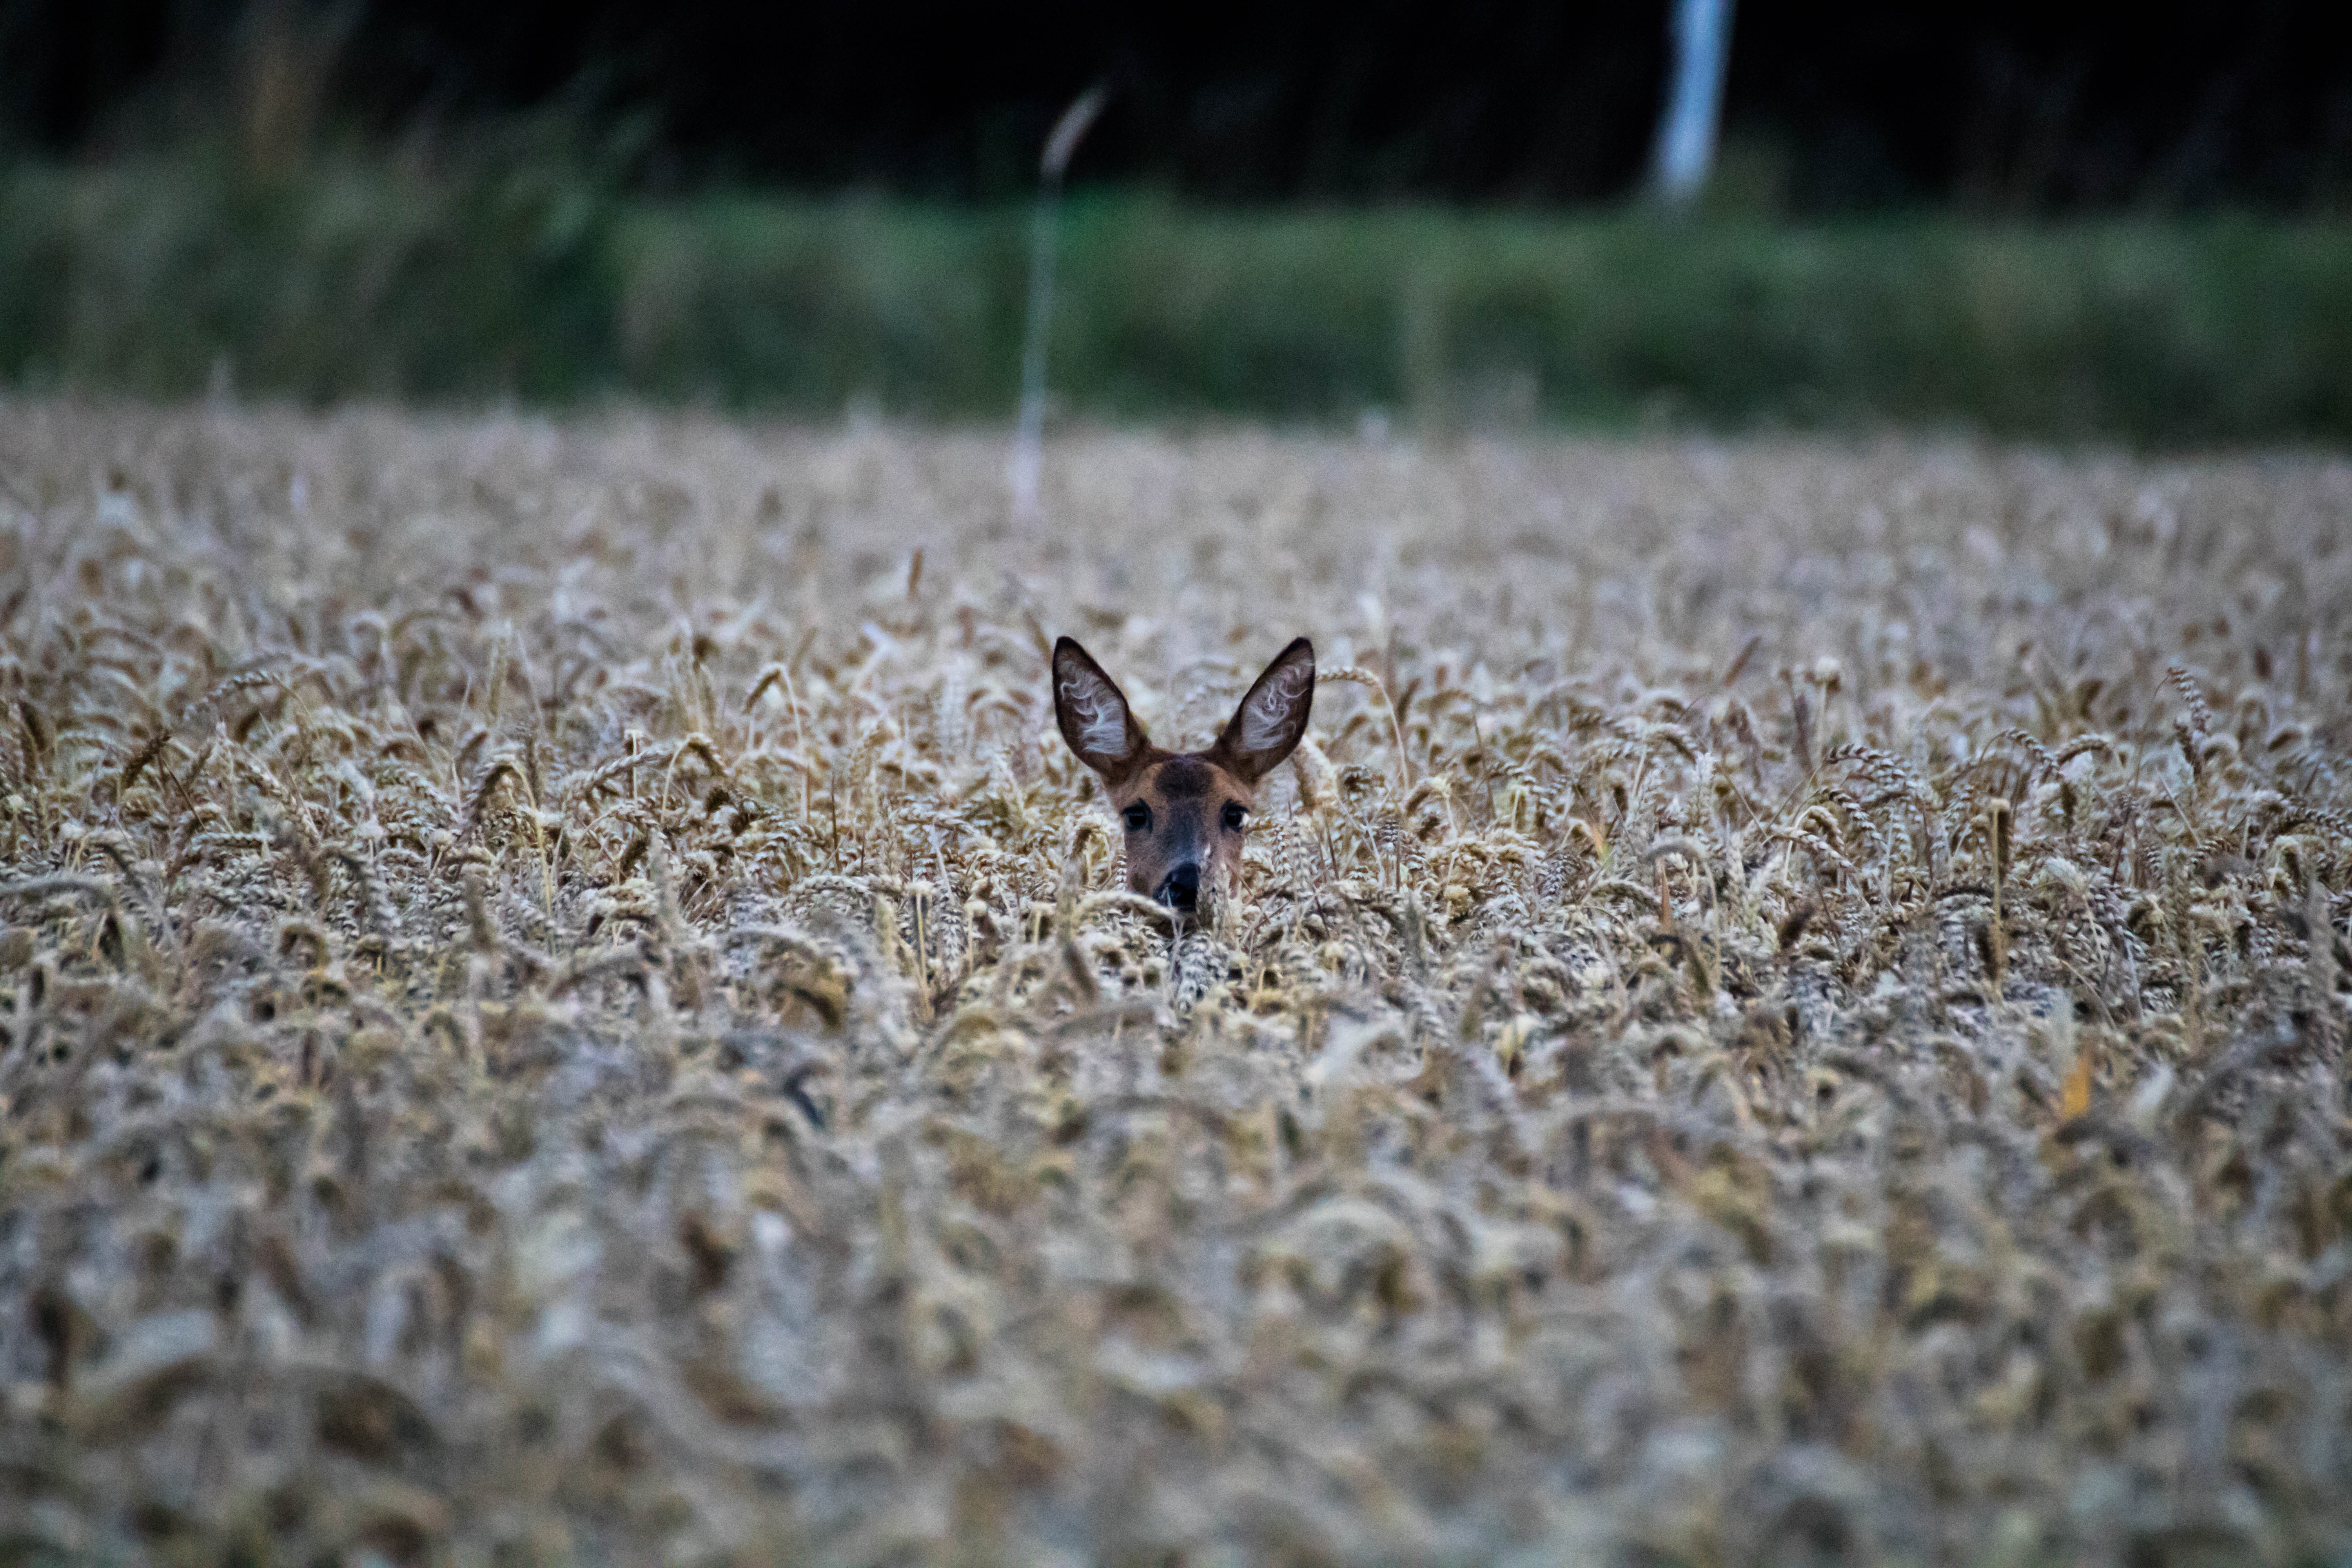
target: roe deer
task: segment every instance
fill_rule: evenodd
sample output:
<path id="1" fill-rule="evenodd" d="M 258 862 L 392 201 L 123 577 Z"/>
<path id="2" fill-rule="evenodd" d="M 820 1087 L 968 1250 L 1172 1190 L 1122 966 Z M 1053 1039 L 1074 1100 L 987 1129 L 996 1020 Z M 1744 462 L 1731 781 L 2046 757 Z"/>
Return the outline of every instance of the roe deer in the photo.
<path id="1" fill-rule="evenodd" d="M 1053 674 L 1057 726 L 1072 752 L 1103 779 L 1113 806 L 1124 818 L 1129 886 L 1182 916 L 1193 915 L 1238 885 L 1244 823 L 1260 781 L 1291 753 L 1306 732 L 1315 686 L 1314 655 L 1309 639 L 1297 637 L 1260 675 L 1209 750 L 1177 753 L 1153 745 L 1118 687 L 1078 643 L 1064 636 L 1054 649 Z"/>

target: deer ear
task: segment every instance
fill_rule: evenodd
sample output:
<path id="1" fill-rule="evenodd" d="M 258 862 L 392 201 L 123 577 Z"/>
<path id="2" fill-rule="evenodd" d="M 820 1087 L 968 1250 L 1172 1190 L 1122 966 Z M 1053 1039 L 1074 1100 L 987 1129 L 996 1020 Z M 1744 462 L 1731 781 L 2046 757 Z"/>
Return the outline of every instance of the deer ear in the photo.
<path id="1" fill-rule="evenodd" d="M 1119 689 L 1076 640 L 1063 636 L 1055 646 L 1052 665 L 1057 725 L 1068 746 L 1087 766 L 1108 778 L 1115 779 L 1135 767 L 1150 744 Z"/>
<path id="2" fill-rule="evenodd" d="M 1310 640 L 1302 637 L 1293 641 L 1261 674 L 1221 733 L 1215 748 L 1225 765 L 1253 784 L 1286 759 L 1304 736 L 1309 719 L 1315 684 L 1314 655 Z"/>

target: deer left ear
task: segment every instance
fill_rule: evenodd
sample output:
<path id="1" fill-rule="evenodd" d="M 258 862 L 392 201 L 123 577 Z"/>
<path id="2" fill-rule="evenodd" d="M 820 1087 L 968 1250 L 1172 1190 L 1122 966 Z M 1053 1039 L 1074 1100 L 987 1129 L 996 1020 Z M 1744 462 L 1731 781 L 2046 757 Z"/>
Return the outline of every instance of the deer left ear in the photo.
<path id="1" fill-rule="evenodd" d="M 1261 674 L 1221 733 L 1214 749 L 1222 763 L 1253 785 L 1286 759 L 1303 738 L 1309 720 L 1315 684 L 1314 652 L 1309 639 L 1302 637 L 1293 641 Z"/>
<path id="2" fill-rule="evenodd" d="M 1149 750 L 1149 740 L 1117 685 L 1086 650 L 1071 637 L 1063 637 L 1054 649 L 1052 669 L 1058 726 L 1067 744 L 1085 764 L 1114 784 L 1132 773 Z"/>

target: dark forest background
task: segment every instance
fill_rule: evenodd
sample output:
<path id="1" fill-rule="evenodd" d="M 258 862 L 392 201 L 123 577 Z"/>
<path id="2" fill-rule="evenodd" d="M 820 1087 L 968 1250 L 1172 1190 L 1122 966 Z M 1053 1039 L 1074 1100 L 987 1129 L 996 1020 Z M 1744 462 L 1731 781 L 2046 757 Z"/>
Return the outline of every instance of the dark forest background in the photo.
<path id="1" fill-rule="evenodd" d="M 625 160 L 630 183 L 657 192 L 740 183 L 988 202 L 1028 187 L 1040 139 L 1062 106 L 1092 80 L 1109 79 L 1117 91 L 1073 178 L 1137 184 L 1213 202 L 1384 199 L 1579 204 L 1622 197 L 1641 185 L 1661 104 L 1668 33 L 1666 5 L 1523 0 L 1135 5 L 853 4 L 765 6 L 556 0 L 9 0 L 0 6 L 0 143 L 47 159 L 105 159 L 229 134 L 259 147 L 456 137 L 526 111 L 556 116 Z M 1945 203 L 1979 214 L 2236 207 L 2293 212 L 2340 207 L 2352 195 L 2352 68 L 2342 6 L 2285 0 L 2165 0 L 2126 8 L 2021 3 L 1743 0 L 1737 9 L 1726 106 L 1726 179 L 1799 214 Z"/>
<path id="2" fill-rule="evenodd" d="M 1013 410 L 1032 321 L 1043 321 L 1050 409 L 1059 415 L 1488 426 L 1954 428 L 2046 440 L 2352 445 L 2352 61 L 2341 5 L 2162 0 L 2129 9 L 1982 0 L 1737 0 L 1715 177 L 1694 204 L 1656 197 L 1649 176 L 1672 47 L 1668 0 L 976 5 L 889 3 L 753 6 L 605 0 L 0 0 L 0 387 L 30 393 L 577 405 L 627 398 L 816 417 L 1003 418 Z M 1036 224 L 1039 147 L 1066 105 L 1097 82 L 1112 91 L 1049 221 Z M 1037 234 L 1060 259 L 1050 310 L 1029 310 Z"/>

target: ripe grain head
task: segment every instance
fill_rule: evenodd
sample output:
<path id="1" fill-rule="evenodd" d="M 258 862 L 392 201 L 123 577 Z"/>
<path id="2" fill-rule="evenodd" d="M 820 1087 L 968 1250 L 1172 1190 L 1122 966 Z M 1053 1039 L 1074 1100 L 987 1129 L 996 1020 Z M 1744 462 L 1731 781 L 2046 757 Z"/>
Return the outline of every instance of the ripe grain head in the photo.
<path id="1" fill-rule="evenodd" d="M 2343 1069 L 2352 468 L 2315 458 L 2161 464 L 1905 444 L 1368 446 L 1256 434 L 1080 436 L 1055 453 L 1050 537 L 1008 531 L 993 440 L 880 430 L 820 434 L 624 417 L 595 423 L 124 411 L 19 403 L 0 421 L 5 1043 L 0 1049 L 0 1483 L 36 1539 L 67 1551 L 209 1559 L 257 1538 L 310 1554 L 901 1558 L 980 1546 L 1432 1560 L 1570 1554 L 2121 1557 L 2188 1539 L 2278 1558 L 2339 1547 L 2352 1509 Z M 1168 744 L 1196 744 L 1265 654 L 1308 632 L 1330 674 L 1300 767 L 1272 779 L 1226 922 L 1178 946 L 1122 886 L 1093 782 L 1054 736 L 1044 651 L 1058 630 L 1084 636 Z"/>

